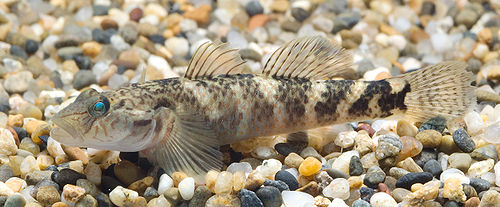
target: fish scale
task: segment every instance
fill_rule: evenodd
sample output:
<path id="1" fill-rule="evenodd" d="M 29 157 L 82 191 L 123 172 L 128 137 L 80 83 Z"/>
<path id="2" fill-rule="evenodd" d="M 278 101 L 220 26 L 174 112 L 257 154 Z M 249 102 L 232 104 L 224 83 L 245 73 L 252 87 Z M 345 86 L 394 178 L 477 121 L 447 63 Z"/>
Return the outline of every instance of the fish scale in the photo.
<path id="1" fill-rule="evenodd" d="M 460 62 L 446 62 L 424 68 L 396 77 L 375 81 L 353 80 L 336 80 L 332 79 L 350 68 L 351 58 L 349 53 L 327 39 L 319 37 L 305 37 L 286 44 L 273 53 L 259 74 L 247 74 L 248 70 L 237 51 L 220 42 L 202 44 L 194 55 L 184 77 L 135 83 L 113 91 L 98 92 L 91 89 L 82 92 L 74 102 L 56 114 L 51 120 L 58 126 L 51 131 L 51 136 L 63 144 L 101 149 L 125 151 L 139 151 L 152 162 L 158 164 L 169 174 L 179 170 L 201 179 L 208 170 L 222 168 L 222 154 L 216 149 L 221 145 L 255 137 L 283 134 L 296 134 L 306 130 L 339 123 L 385 118 L 404 117 L 409 120 L 420 121 L 439 115 L 448 118 L 454 118 L 464 115 L 475 103 L 471 73 L 465 71 L 465 64 Z"/>

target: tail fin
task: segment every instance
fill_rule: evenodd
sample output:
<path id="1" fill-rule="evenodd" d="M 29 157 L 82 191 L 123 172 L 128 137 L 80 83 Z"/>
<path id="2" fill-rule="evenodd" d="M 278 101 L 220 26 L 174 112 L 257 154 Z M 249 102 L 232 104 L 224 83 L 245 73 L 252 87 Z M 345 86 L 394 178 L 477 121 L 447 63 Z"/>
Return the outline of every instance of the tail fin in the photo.
<path id="1" fill-rule="evenodd" d="M 473 80 L 472 73 L 465 71 L 466 64 L 462 62 L 444 62 L 411 72 L 402 76 L 410 85 L 411 91 L 406 96 L 404 102 L 407 107 L 407 111 L 405 115 L 409 118 L 415 121 L 423 121 L 439 115 L 449 119 L 462 116 L 470 110 L 476 104 L 476 98 L 474 94 L 474 87 L 470 85 Z"/>

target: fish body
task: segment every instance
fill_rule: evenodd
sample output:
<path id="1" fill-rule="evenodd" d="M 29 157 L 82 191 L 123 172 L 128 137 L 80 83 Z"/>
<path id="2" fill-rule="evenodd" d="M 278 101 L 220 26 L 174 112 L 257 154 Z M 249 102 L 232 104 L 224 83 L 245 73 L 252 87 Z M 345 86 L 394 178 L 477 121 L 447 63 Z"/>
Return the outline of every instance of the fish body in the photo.
<path id="1" fill-rule="evenodd" d="M 194 175 L 198 175 L 221 166 L 221 154 L 216 148 L 221 145 L 255 137 L 298 132 L 332 124 L 400 116 L 416 120 L 422 120 L 438 115 L 449 117 L 461 116 L 475 103 L 471 83 L 471 74 L 465 72 L 464 63 L 448 62 L 425 68 L 397 77 L 376 81 L 348 80 L 334 80 L 328 79 L 349 67 L 350 57 L 344 50 L 322 38 L 314 37 L 292 41 L 276 51 L 267 63 L 261 74 L 244 74 L 244 65 L 235 51 L 216 43 L 202 45 L 195 54 L 189 66 L 185 77 L 151 81 L 131 84 L 114 91 L 98 92 L 92 89 L 85 90 L 74 102 L 54 116 L 53 121 L 57 126 L 50 136 L 64 144 L 122 151 L 140 151 L 152 161 L 159 164 L 168 172 L 181 170 Z"/>

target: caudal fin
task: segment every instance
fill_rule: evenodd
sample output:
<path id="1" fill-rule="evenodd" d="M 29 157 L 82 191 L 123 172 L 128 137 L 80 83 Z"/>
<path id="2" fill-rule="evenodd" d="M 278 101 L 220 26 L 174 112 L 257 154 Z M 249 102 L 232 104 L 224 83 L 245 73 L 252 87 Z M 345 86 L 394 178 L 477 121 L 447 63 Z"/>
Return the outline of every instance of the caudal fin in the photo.
<path id="1" fill-rule="evenodd" d="M 476 98 L 474 94 L 474 87 L 470 85 L 473 80 L 472 73 L 465 71 L 466 64 L 462 62 L 445 62 L 417 70 L 401 76 L 410 84 L 411 91 L 405 97 L 404 103 L 407 107 L 407 111 L 405 115 L 409 118 L 415 121 L 423 121 L 439 115 L 448 118 L 454 118 L 462 116 L 469 111 L 476 102 Z"/>

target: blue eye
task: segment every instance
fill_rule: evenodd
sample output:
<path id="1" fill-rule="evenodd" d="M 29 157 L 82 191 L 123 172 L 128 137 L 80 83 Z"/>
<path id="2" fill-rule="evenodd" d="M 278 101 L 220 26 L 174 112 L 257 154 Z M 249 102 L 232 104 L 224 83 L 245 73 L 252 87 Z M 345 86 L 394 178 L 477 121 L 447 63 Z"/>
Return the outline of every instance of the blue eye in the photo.
<path id="1" fill-rule="evenodd" d="M 88 112 L 89 110 L 90 115 L 96 117 L 104 115 L 108 110 L 109 108 L 109 100 L 108 102 L 107 98 L 103 98 L 103 99 L 99 101 L 94 103 L 94 104 L 90 106 Z"/>
<path id="2" fill-rule="evenodd" d="M 96 102 L 98 103 L 95 103 L 94 108 L 95 111 L 103 111 L 105 108 L 104 103 L 100 102 Z"/>

